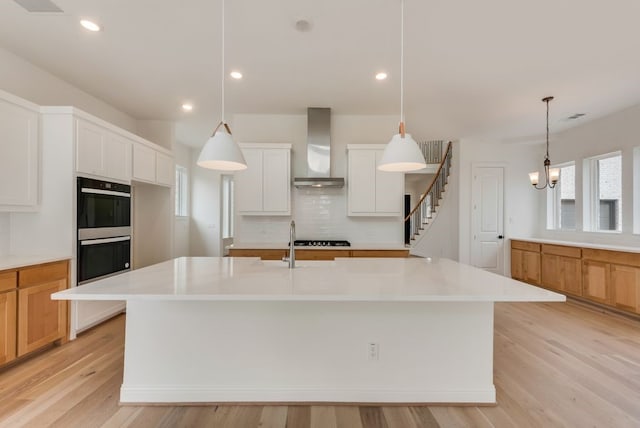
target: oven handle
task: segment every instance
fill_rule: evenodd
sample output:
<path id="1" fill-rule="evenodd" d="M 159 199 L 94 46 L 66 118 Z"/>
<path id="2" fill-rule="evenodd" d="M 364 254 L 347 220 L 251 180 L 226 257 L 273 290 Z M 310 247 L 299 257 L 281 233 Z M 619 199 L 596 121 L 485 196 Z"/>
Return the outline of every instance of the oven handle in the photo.
<path id="1" fill-rule="evenodd" d="M 95 194 L 99 194 L 115 196 L 126 197 L 130 198 L 131 197 L 130 193 L 114 191 L 104 190 L 100 189 L 86 188 L 81 188 L 81 192 L 84 193 Z"/>
<path id="2" fill-rule="evenodd" d="M 83 246 L 102 244 L 106 243 L 110 243 L 126 241 L 130 240 L 132 238 L 129 236 L 125 236 L 121 237 L 107 238 L 100 239 L 96 239 L 80 241 L 80 245 Z"/>

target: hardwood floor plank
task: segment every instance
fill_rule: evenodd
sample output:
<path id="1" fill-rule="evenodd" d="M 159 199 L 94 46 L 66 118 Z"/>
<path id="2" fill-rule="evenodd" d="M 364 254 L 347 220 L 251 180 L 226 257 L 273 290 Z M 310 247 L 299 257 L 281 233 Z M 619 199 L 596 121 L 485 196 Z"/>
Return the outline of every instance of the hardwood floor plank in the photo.
<path id="1" fill-rule="evenodd" d="M 360 413 L 362 421 L 363 426 L 367 428 L 389 428 L 381 408 L 382 407 L 364 406 L 360 408 Z"/>
<path id="2" fill-rule="evenodd" d="M 259 424 L 260 428 L 285 428 L 287 425 L 287 420 L 288 406 L 264 406 L 262 412 Z"/>
<path id="3" fill-rule="evenodd" d="M 418 426 L 422 428 L 438 428 L 441 427 L 430 410 L 427 406 L 414 406 L 410 408 L 410 410 L 412 415 Z"/>
<path id="4" fill-rule="evenodd" d="M 333 406 L 311 406 L 311 412 L 310 410 L 311 419 L 310 424 L 311 428 L 337 428 L 336 416 L 335 411 Z"/>
<path id="5" fill-rule="evenodd" d="M 287 421 L 286 428 L 309 428 L 311 425 L 311 410 L 310 406 L 289 406 L 288 408 Z"/>
<path id="6" fill-rule="evenodd" d="M 336 423 L 338 428 L 363 428 L 362 421 L 360 415 L 359 408 L 356 406 L 336 406 L 335 409 Z"/>
<path id="7" fill-rule="evenodd" d="M 392 406 L 394 407 L 383 407 L 382 410 L 385 419 L 389 428 L 419 428 L 413 416 L 408 407 Z"/>
<path id="8" fill-rule="evenodd" d="M 123 428 L 134 427 L 133 422 L 138 416 L 143 409 L 141 407 L 125 406 L 120 408 L 103 424 L 102 424 L 101 428 Z"/>

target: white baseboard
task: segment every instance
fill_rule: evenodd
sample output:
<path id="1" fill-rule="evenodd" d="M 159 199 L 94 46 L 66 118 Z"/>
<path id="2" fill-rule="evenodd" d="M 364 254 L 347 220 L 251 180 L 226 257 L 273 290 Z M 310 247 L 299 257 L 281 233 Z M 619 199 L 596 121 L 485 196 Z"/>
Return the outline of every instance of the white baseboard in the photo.
<path id="1" fill-rule="evenodd" d="M 140 403 L 206 403 L 237 402 L 327 402 L 376 403 L 473 403 L 496 404 L 496 392 L 493 384 L 485 390 L 466 391 L 458 390 L 445 391 L 427 390 L 395 390 L 371 389 L 367 390 L 349 389 L 274 388 L 260 389 L 219 388 L 196 386 L 192 387 L 176 386 L 157 387 L 129 386 L 122 385 L 121 390 L 120 401 L 127 404 Z"/>

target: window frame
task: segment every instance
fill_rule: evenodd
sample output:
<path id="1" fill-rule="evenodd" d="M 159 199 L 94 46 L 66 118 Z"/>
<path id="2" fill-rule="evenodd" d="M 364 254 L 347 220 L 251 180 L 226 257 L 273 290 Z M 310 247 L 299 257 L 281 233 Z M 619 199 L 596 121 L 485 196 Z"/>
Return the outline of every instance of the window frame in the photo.
<path id="1" fill-rule="evenodd" d="M 175 201 L 174 214 L 176 218 L 185 218 L 189 217 L 189 197 L 188 192 L 189 172 L 186 167 L 176 164 L 175 167 Z"/>
<path id="2" fill-rule="evenodd" d="M 575 231 L 577 227 L 571 228 L 561 228 L 561 192 L 563 181 L 561 178 L 555 187 L 547 189 L 547 230 L 566 231 Z M 574 167 L 574 202 L 576 199 L 575 195 L 576 189 L 576 161 L 571 161 L 551 166 L 550 168 L 558 168 L 560 169 L 572 166 Z M 574 224 L 577 224 L 577 218 L 574 219 Z"/>
<path id="3" fill-rule="evenodd" d="M 585 202 L 583 209 L 585 216 L 583 227 L 584 231 L 598 233 L 607 233 L 622 234 L 622 199 L 623 195 L 622 188 L 623 167 L 622 150 L 617 151 L 611 152 L 591 157 L 585 159 L 584 170 L 588 173 L 584 188 Z M 619 215 L 617 222 L 618 229 L 600 229 L 600 172 L 599 161 L 615 157 L 620 157 L 620 197 L 617 211 Z"/>

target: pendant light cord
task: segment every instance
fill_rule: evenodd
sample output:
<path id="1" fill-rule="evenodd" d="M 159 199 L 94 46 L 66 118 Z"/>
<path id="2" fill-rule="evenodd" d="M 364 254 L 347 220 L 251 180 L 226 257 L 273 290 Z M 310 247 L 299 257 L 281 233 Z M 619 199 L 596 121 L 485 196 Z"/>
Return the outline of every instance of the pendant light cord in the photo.
<path id="1" fill-rule="evenodd" d="M 401 0 L 401 22 L 400 53 L 400 58 L 401 62 L 400 67 L 400 92 L 401 90 L 400 99 L 400 119 L 401 123 L 404 123 L 404 0 Z"/>
<path id="2" fill-rule="evenodd" d="M 550 99 L 547 98 L 546 101 L 546 152 L 546 158 L 544 159 L 549 159 L 549 105 Z"/>
<path id="3" fill-rule="evenodd" d="M 221 75 L 221 118 L 223 123 L 225 123 L 225 0 L 222 0 L 222 36 L 222 46 Z"/>

